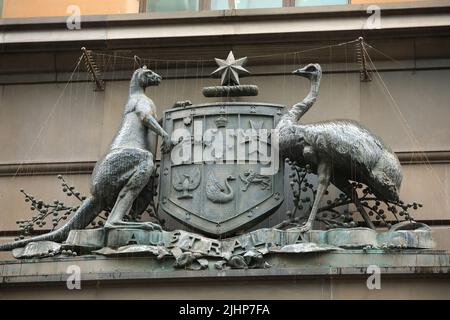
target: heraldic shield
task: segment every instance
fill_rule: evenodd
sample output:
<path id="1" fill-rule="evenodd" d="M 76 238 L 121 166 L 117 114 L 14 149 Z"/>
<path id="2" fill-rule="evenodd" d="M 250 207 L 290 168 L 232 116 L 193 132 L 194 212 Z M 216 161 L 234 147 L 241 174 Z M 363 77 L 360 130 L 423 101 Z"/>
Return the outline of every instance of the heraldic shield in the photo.
<path id="1" fill-rule="evenodd" d="M 159 200 L 159 213 L 165 213 L 188 226 L 204 234 L 219 237 L 231 235 L 235 232 L 250 227 L 265 218 L 279 207 L 283 201 L 283 168 L 279 159 L 277 134 L 273 130 L 280 118 L 283 106 L 263 103 L 221 102 L 176 108 L 166 111 L 164 116 L 163 127 L 171 136 L 172 141 L 180 141 L 170 152 L 162 155 Z"/>

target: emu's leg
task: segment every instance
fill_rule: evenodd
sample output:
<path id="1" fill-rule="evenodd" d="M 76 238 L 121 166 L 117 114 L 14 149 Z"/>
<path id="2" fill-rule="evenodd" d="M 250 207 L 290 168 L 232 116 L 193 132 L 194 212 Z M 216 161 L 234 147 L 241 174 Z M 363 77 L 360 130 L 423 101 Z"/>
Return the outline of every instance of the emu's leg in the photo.
<path id="1" fill-rule="evenodd" d="M 328 187 L 330 182 L 331 170 L 331 165 L 329 161 L 324 159 L 320 159 L 317 170 L 318 178 L 318 186 L 314 203 L 311 212 L 307 221 L 300 229 L 300 232 L 306 232 L 310 230 L 315 220 L 319 205 Z"/>
<path id="2" fill-rule="evenodd" d="M 115 204 L 105 224 L 105 228 L 125 227 L 138 228 L 143 228 L 152 230 L 157 229 L 161 229 L 160 225 L 148 222 L 144 223 L 140 222 L 127 222 L 123 221 L 124 216 L 128 214 L 132 208 L 133 202 L 137 199 L 143 188 L 147 185 L 154 170 L 154 166 L 151 154 L 147 159 L 139 164 L 134 173 L 120 192 L 118 196 Z"/>
<path id="3" fill-rule="evenodd" d="M 365 209 L 359 200 L 357 192 L 355 191 L 351 185 L 348 180 L 340 179 L 342 178 L 337 178 L 335 182 L 334 183 L 336 186 L 338 188 L 349 197 L 350 197 L 352 201 L 355 205 L 357 209 L 367 226 L 372 229 L 376 229 Z"/>
<path id="4" fill-rule="evenodd" d="M 359 200 L 357 192 L 352 188 L 350 186 L 351 192 L 351 197 L 357 209 L 360 213 L 363 219 L 369 228 L 374 229 L 375 229 L 375 226 L 371 220 L 365 209 Z"/>

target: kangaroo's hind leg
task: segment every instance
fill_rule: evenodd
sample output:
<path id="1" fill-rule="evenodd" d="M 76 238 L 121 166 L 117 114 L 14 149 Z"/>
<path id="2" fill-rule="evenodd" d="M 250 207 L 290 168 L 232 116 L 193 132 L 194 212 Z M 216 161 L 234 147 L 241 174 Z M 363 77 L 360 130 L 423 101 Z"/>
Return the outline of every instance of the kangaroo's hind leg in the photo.
<path id="1" fill-rule="evenodd" d="M 141 217 L 146 210 L 152 203 L 157 193 L 157 188 L 154 181 L 157 177 L 152 172 L 152 176 L 149 181 L 149 182 L 142 190 L 137 198 L 134 202 L 132 207 L 131 214 L 130 214 L 132 218 L 137 218 Z"/>
<path id="2" fill-rule="evenodd" d="M 129 222 L 123 221 L 124 216 L 128 214 L 133 206 L 133 202 L 137 199 L 144 187 L 146 187 L 154 171 L 154 166 L 152 154 L 148 153 L 140 163 L 134 168 L 134 172 L 119 193 L 114 206 L 105 224 L 105 228 L 126 227 L 152 229 L 150 230 L 161 229 L 160 225 L 148 222 L 143 223 L 141 222 Z"/>

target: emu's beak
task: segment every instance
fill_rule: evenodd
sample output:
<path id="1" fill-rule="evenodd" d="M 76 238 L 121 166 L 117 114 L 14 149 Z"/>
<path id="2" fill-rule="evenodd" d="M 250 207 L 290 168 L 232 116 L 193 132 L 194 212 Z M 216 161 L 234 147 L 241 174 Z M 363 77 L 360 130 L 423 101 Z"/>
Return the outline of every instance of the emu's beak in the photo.
<path id="1" fill-rule="evenodd" d="M 299 76 L 308 77 L 311 73 L 309 71 L 305 71 L 307 70 L 307 65 L 306 67 L 298 69 L 292 72 L 294 74 Z"/>

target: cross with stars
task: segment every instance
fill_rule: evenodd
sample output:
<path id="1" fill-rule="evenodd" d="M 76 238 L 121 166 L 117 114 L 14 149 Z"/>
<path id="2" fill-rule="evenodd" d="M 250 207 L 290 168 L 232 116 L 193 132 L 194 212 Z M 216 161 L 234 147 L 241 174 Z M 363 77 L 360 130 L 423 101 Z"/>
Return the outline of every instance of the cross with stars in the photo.
<path id="1" fill-rule="evenodd" d="M 236 61 L 232 51 L 230 51 L 226 60 L 216 58 L 214 59 L 219 67 L 210 75 L 214 75 L 221 74 L 221 82 L 222 86 L 226 86 L 239 85 L 239 75 L 247 75 L 251 73 L 242 66 L 247 62 L 247 57 L 241 58 Z"/>
<path id="2" fill-rule="evenodd" d="M 260 133 L 263 129 L 264 125 L 264 121 L 249 120 L 251 121 L 249 121 L 251 128 L 251 133 L 247 134 L 242 131 L 239 132 L 242 134 L 243 138 L 240 143 L 244 143 L 242 144 L 248 143 L 254 140 L 265 143 L 269 145 L 271 144 L 270 140 L 270 136 L 271 134 L 269 130 L 266 135 Z"/>

